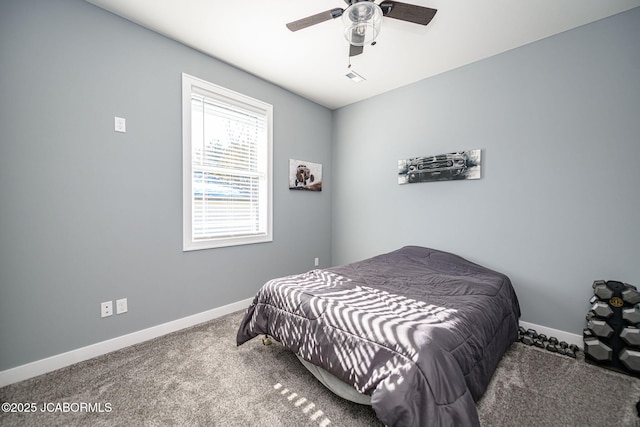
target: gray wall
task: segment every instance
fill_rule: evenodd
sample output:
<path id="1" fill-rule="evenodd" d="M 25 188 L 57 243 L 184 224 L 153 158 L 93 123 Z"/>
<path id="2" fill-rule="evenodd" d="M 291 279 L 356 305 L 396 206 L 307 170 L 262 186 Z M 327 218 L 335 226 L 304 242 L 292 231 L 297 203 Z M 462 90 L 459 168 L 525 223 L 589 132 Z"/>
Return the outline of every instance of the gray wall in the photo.
<path id="1" fill-rule="evenodd" d="M 637 222 L 640 144 L 640 8 L 335 111 L 326 109 L 79 0 L 0 1 L 0 371 L 247 298 L 268 278 L 313 269 L 313 257 L 320 257 L 321 267 L 349 262 L 412 243 L 452 251 L 510 275 L 522 302 L 523 320 L 580 334 L 593 279 L 617 279 L 640 285 L 640 227 Z M 274 104 L 274 239 L 272 243 L 185 253 L 181 252 L 181 141 L 180 78 L 182 71 Z M 396 183 L 397 159 L 474 148 L 483 148 L 483 178 L 477 181 L 428 183 L 400 186 Z M 325 183 L 322 193 L 291 192 L 286 188 L 289 157 L 323 163 Z M 99 302 L 124 297 L 130 301 L 128 314 L 100 319 Z M 113 116 L 127 117 L 127 134 L 113 132 Z"/>
<path id="2" fill-rule="evenodd" d="M 338 110 L 334 113 L 333 178 L 336 183 L 332 197 L 332 262 L 338 265 L 414 243 L 455 253 L 510 275 L 520 300 L 525 321 L 581 335 L 593 279 L 620 280 L 640 286 L 640 226 L 638 222 L 640 166 L 640 7 L 630 11 L 455 70 Z M 481 180 L 397 185 L 397 159 L 476 148 L 483 149 L 483 176 Z"/>
<path id="3" fill-rule="evenodd" d="M 315 256 L 327 267 L 330 261 L 331 111 L 79 0 L 0 1 L 0 366 L 3 370 L 251 297 L 268 278 L 310 270 Z M 273 243 L 182 253 L 181 80 L 182 71 L 273 104 L 274 108 L 274 239 Z M 303 159 L 323 164 L 326 178 L 321 194 L 288 191 L 288 158 Z M 129 313 L 100 319 L 99 302 L 128 297 Z M 114 133 L 114 115 L 127 118 L 127 134 Z"/>

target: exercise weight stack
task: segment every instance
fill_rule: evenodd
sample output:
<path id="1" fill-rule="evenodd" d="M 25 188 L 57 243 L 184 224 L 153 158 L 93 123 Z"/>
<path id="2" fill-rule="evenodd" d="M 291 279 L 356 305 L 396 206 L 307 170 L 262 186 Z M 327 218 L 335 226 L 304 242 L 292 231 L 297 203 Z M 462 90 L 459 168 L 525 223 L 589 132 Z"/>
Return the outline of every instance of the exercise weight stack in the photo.
<path id="1" fill-rule="evenodd" d="M 591 307 L 586 316 L 587 324 L 583 334 L 585 362 L 634 376 L 640 377 L 640 295 L 635 286 L 617 281 L 608 281 L 598 280 L 593 283 L 594 296 L 589 300 Z"/>

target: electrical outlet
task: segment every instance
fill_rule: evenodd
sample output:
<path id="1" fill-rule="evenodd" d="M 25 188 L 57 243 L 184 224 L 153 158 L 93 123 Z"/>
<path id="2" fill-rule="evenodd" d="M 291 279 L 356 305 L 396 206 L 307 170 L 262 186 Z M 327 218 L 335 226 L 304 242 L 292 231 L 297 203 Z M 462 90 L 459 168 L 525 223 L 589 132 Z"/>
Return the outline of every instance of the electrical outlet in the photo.
<path id="1" fill-rule="evenodd" d="M 127 312 L 128 310 L 127 298 L 122 298 L 124 299 L 120 299 L 116 300 L 116 314 L 122 314 Z"/>
<path id="2" fill-rule="evenodd" d="M 317 256 L 314 261 L 314 264 L 316 267 L 319 266 L 319 259 Z"/>
<path id="3" fill-rule="evenodd" d="M 108 302 L 103 302 L 100 304 L 101 308 L 101 317 L 107 317 L 112 315 L 113 313 L 113 302 L 111 301 L 106 301 Z"/>
<path id="4" fill-rule="evenodd" d="M 118 117 L 114 117 L 114 130 L 117 132 L 125 133 L 126 131 L 126 119 L 124 118 Z"/>

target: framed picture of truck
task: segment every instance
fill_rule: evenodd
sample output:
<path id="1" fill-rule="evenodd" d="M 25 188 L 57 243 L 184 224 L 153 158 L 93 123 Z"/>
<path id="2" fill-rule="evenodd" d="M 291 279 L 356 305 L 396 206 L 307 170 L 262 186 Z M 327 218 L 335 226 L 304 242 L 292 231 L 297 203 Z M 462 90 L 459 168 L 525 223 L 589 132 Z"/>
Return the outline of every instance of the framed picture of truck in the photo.
<path id="1" fill-rule="evenodd" d="M 289 159 L 289 188 L 293 190 L 322 191 L 322 164 L 293 159 Z"/>
<path id="2" fill-rule="evenodd" d="M 445 154 L 417 157 L 398 161 L 398 184 L 438 181 L 480 179 L 481 177 L 481 149 L 475 149 L 466 151 L 459 151 Z"/>

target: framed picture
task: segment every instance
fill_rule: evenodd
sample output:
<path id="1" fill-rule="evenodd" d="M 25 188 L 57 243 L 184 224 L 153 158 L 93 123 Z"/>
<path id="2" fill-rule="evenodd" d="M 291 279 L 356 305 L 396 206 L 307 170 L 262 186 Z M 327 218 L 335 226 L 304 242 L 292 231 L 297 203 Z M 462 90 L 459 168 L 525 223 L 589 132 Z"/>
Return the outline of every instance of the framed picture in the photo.
<path id="1" fill-rule="evenodd" d="M 481 179 L 481 149 L 474 149 L 466 151 L 460 151 L 444 154 L 412 158 L 398 161 L 398 184 L 452 180 L 460 180 Z"/>
<path id="2" fill-rule="evenodd" d="M 289 189 L 293 190 L 322 191 L 322 164 L 301 160 L 289 159 Z"/>

